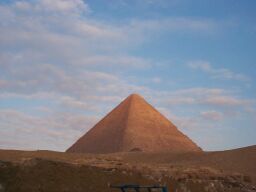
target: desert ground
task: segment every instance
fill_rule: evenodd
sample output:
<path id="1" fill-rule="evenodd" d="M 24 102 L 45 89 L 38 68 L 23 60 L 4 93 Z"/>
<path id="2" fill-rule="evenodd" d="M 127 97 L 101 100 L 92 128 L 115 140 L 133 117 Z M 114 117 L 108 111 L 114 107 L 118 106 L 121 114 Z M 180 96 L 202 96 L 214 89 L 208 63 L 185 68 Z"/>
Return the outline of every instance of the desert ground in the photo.
<path id="1" fill-rule="evenodd" d="M 85 154 L 47 151 L 28 151 L 6 150 L 0 150 L 0 192 L 18 191 L 22 192 L 57 191 L 88 192 L 119 191 L 108 187 L 109 184 L 158 184 L 167 185 L 169 191 L 185 191 L 189 192 L 204 191 L 256 191 L 256 145 L 243 148 L 216 152 L 197 152 L 175 153 L 157 153 L 133 152 L 106 154 Z"/>

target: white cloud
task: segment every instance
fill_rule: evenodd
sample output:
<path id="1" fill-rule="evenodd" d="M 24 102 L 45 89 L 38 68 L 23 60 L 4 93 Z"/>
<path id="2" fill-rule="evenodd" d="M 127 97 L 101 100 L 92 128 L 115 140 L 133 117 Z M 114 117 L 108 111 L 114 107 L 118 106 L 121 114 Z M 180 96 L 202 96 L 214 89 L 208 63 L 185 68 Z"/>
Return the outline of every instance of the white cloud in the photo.
<path id="1" fill-rule="evenodd" d="M 161 78 L 157 77 L 153 77 L 155 78 L 152 78 L 152 82 L 155 83 L 161 83 L 162 82 Z"/>
<path id="2" fill-rule="evenodd" d="M 85 58 L 83 58 L 83 60 L 78 61 L 77 59 L 76 64 L 79 65 L 88 65 L 99 66 L 103 66 L 107 67 L 114 66 L 118 68 L 131 68 L 142 69 L 149 68 L 151 65 L 151 61 L 138 57 L 133 56 L 121 55 L 98 55 L 96 56 L 89 56 Z"/>
<path id="3" fill-rule="evenodd" d="M 186 17 L 172 17 L 168 18 L 159 19 L 143 20 L 133 20 L 130 24 L 126 26 L 126 30 L 124 31 L 128 31 L 131 32 L 136 39 L 140 39 L 135 37 L 145 37 L 143 38 L 151 37 L 154 35 L 159 34 L 157 35 L 162 35 L 179 32 L 180 33 L 187 33 L 192 34 L 190 33 L 211 34 L 216 33 L 219 29 L 219 23 L 213 20 L 201 19 L 197 19 Z"/>
<path id="4" fill-rule="evenodd" d="M 58 102 L 59 107 L 63 107 L 69 109 L 80 110 L 80 109 L 84 111 L 85 112 L 99 112 L 101 111 L 99 106 L 96 105 L 98 104 L 93 103 L 91 99 L 89 100 L 88 98 L 87 102 L 83 100 L 79 100 L 69 96 L 62 96 L 57 100 L 56 98 L 57 104 Z"/>
<path id="5" fill-rule="evenodd" d="M 24 66 L 24 68 L 31 68 L 48 63 L 55 65 L 62 68 L 70 65 L 115 67 L 115 69 L 130 68 L 142 69 L 152 66 L 152 61 L 146 59 L 125 54 L 122 52 L 128 47 L 135 46 L 142 42 L 147 38 L 145 34 L 158 34 L 158 31 L 164 31 L 181 30 L 188 31 L 189 29 L 198 30 L 206 29 L 208 25 L 213 26 L 208 21 L 204 21 L 186 18 L 173 18 L 162 20 L 133 21 L 120 24 L 113 24 L 102 21 L 95 20 L 81 14 L 81 10 L 88 9 L 87 4 L 80 0 L 69 1 L 67 0 L 58 0 L 54 1 L 44 0 L 30 2 L 26 1 L 18 1 L 10 5 L 1 5 L 1 19 L 5 22 L 0 27 L 0 47 L 1 53 L 0 57 L 1 61 L 0 65 L 6 69 L 5 73 L 9 70 L 19 70 Z M 17 82 L 20 86 L 25 86 L 23 80 Z M 66 16 L 57 15 L 64 10 Z M 51 10 L 46 14 L 41 10 Z M 72 16 L 74 12 L 81 17 Z M 30 82 L 31 86 L 36 82 Z M 18 49 L 18 52 L 12 51 Z M 23 12 L 18 10 L 24 10 Z"/>
<path id="6" fill-rule="evenodd" d="M 226 106 L 237 106 L 241 105 L 243 106 L 247 106 L 256 102 L 252 100 L 240 99 L 230 96 L 225 96 L 219 95 L 221 96 L 214 96 L 216 97 L 210 96 L 203 101 L 201 102 L 203 103 L 215 105 Z"/>
<path id="7" fill-rule="evenodd" d="M 67 96 L 62 96 L 64 97 L 60 98 L 60 102 L 63 104 L 73 108 L 89 109 L 87 108 L 89 108 L 89 104 L 88 103 L 76 100 L 74 98 Z"/>
<path id="8" fill-rule="evenodd" d="M 21 111 L 8 109 L 0 111 L 0 148 L 10 147 L 15 148 L 29 149 L 33 145 L 33 149 L 40 148 L 63 150 L 95 123 L 99 119 L 95 114 L 103 115 L 110 110 L 129 94 L 135 92 L 139 93 L 148 98 L 155 98 L 156 103 L 163 107 L 183 104 L 188 105 L 209 105 L 229 107 L 234 106 L 242 108 L 251 104 L 247 99 L 243 99 L 221 89 L 197 88 L 162 91 L 156 92 L 147 87 L 139 85 L 137 81 L 128 81 L 126 75 L 128 70 L 143 70 L 152 67 L 154 62 L 150 60 L 129 54 L 131 49 L 147 41 L 149 37 L 178 32 L 187 33 L 210 33 L 219 29 L 219 25 L 214 20 L 175 17 L 163 19 L 126 21 L 122 23 L 112 23 L 108 21 L 93 19 L 90 15 L 90 9 L 85 1 L 79 0 L 39 0 L 35 1 L 16 1 L 10 4 L 0 4 L 0 11 L 1 24 L 0 29 L 0 98 L 4 100 L 12 99 L 16 101 L 29 101 L 31 105 Z M 206 64 L 196 68 L 206 71 L 217 77 L 222 75 L 226 78 L 243 79 L 239 75 L 229 71 L 216 69 Z M 190 117 L 184 117 L 173 114 L 169 114 L 181 128 L 198 127 L 198 120 Z M 161 78 L 157 77 L 148 80 L 157 83 L 161 83 Z"/>
<path id="9" fill-rule="evenodd" d="M 0 148 L 25 149 L 32 149 L 30 150 L 41 149 L 64 150 L 96 123 L 98 120 L 97 116 L 87 116 L 71 113 L 54 113 L 50 115 L 40 117 L 34 116 L 29 115 L 16 110 L 2 109 L 0 112 L 0 127 L 2 127 L 0 130 L 1 133 Z M 12 141 L 11 143 L 8 141 Z"/>
<path id="10" fill-rule="evenodd" d="M 32 8 L 31 4 L 29 2 L 23 1 L 18 1 L 16 2 L 15 3 L 15 7 L 20 10 L 27 11 Z"/>
<path id="11" fill-rule="evenodd" d="M 213 68 L 211 64 L 209 62 L 203 61 L 196 61 L 188 63 L 188 66 L 193 69 L 198 69 L 206 73 L 210 74 L 212 78 L 219 79 L 233 80 L 248 81 L 250 80 L 250 78 L 240 73 L 236 73 L 230 70 L 225 68 L 221 68 L 217 69 L 218 68 Z"/>
<path id="12" fill-rule="evenodd" d="M 198 87 L 200 88 L 190 88 L 177 90 L 172 94 L 177 95 L 198 95 L 196 96 L 205 95 L 215 95 L 224 94 L 226 91 L 222 89 L 218 88 L 202 88 Z"/>
<path id="13" fill-rule="evenodd" d="M 8 85 L 8 81 L 4 80 L 1 80 L 0 78 L 0 88 L 3 88 L 7 86 Z"/>
<path id="14" fill-rule="evenodd" d="M 171 105 L 210 105 L 220 107 L 231 107 L 240 106 L 244 108 L 245 108 L 255 103 L 255 101 L 256 100 L 239 98 L 226 90 L 222 89 L 212 88 L 191 88 L 187 89 L 183 89 L 174 91 L 170 93 L 168 93 L 163 97 L 166 99 L 162 99 L 162 102 Z"/>
<path id="15" fill-rule="evenodd" d="M 43 12 L 64 13 L 73 13 L 78 14 L 82 12 L 87 12 L 89 11 L 89 7 L 84 1 L 80 0 L 53 0 L 55 1 L 47 0 L 38 0 L 34 2 L 29 2 L 25 1 L 21 0 L 23 1 L 18 1 L 14 2 L 14 6 L 13 7 L 17 9 L 19 11 L 26 11 Z"/>
<path id="16" fill-rule="evenodd" d="M 221 112 L 213 111 L 204 111 L 200 113 L 202 117 L 210 120 L 217 121 L 222 120 L 223 118 L 223 114 Z"/>
<path id="17" fill-rule="evenodd" d="M 185 104 L 196 104 L 197 102 L 197 101 L 195 98 L 191 97 L 173 97 L 175 98 L 170 98 L 168 102 L 168 103 L 172 105 Z"/>
<path id="18" fill-rule="evenodd" d="M 88 6 L 84 1 L 80 0 L 53 0 L 55 1 L 49 0 L 40 0 L 40 4 L 41 4 L 43 8 L 45 8 L 49 10 L 56 11 L 80 11 L 88 9 Z"/>
<path id="19" fill-rule="evenodd" d="M 35 65 L 32 67 L 24 65 L 20 68 L 5 70 L 5 74 L 9 74 L 7 80 L 1 80 L 1 87 L 5 95 L 22 96 L 23 98 L 25 93 L 30 97 L 36 97 L 49 96 L 49 99 L 53 99 L 53 97 L 66 96 L 71 96 L 76 98 L 80 98 L 84 99 L 93 98 L 92 96 L 107 96 L 109 93 L 112 97 L 114 95 L 118 96 L 121 94 L 124 96 L 130 92 L 136 91 L 138 90 L 143 91 L 144 87 L 132 85 L 127 83 L 118 76 L 108 73 L 104 72 L 92 71 L 85 69 L 81 70 L 81 68 L 68 70 L 68 69 L 58 67 L 58 66 L 50 64 L 44 64 L 40 65 Z"/>

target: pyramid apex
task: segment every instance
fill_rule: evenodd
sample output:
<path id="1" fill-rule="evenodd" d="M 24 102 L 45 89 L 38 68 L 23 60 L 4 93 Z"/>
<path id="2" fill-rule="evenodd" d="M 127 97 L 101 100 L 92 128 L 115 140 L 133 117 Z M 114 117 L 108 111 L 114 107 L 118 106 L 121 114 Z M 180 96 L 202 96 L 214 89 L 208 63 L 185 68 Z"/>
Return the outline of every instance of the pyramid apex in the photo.
<path id="1" fill-rule="evenodd" d="M 136 93 L 133 93 L 128 96 L 130 97 L 135 97 L 144 98 L 142 96 Z"/>
<path id="2" fill-rule="evenodd" d="M 145 100 L 142 96 L 136 93 L 133 93 L 129 95 L 125 100 L 125 101 L 132 102 L 138 102 L 136 103 L 140 102 L 138 103 L 143 102 L 145 101 Z"/>

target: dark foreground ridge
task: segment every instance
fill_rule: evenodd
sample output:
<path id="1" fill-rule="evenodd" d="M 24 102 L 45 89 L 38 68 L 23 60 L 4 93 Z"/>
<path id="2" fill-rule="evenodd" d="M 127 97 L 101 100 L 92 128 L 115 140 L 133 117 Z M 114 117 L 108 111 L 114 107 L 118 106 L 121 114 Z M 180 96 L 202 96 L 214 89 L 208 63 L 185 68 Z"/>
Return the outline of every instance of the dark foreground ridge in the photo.
<path id="1" fill-rule="evenodd" d="M 104 192 L 116 191 L 109 188 L 109 184 L 117 185 L 130 183 L 142 185 L 167 185 L 169 192 L 179 191 L 182 192 L 204 192 L 208 191 L 217 192 L 251 192 L 256 191 L 256 168 L 255 164 L 256 160 L 256 146 L 243 148 L 234 150 L 215 152 L 205 152 L 167 153 L 153 153 L 137 152 L 106 154 L 91 154 L 65 153 L 46 151 L 30 151 L 0 150 L 0 191 L 13 192 L 56 192 Z"/>

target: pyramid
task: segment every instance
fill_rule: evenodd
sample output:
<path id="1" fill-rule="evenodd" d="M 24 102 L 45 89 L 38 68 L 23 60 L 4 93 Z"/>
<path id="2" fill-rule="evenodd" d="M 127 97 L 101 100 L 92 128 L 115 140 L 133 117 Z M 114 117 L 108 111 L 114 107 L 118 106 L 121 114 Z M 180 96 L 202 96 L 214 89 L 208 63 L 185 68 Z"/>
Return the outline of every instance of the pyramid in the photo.
<path id="1" fill-rule="evenodd" d="M 85 153 L 103 153 L 126 152 L 132 151 L 155 152 L 175 152 L 198 151 L 202 150 L 191 140 L 177 129 L 177 127 L 173 124 L 139 95 L 135 94 L 132 94 L 123 101 L 100 121 L 91 129 L 70 147 L 66 152 Z"/>

